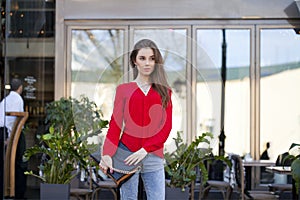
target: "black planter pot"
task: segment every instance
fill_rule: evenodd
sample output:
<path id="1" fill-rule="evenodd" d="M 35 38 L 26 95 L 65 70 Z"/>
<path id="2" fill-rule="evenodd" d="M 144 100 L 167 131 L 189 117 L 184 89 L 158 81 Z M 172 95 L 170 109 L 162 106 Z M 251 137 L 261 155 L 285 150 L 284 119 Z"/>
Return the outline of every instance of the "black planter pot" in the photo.
<path id="1" fill-rule="evenodd" d="M 186 188 L 183 192 L 181 188 L 178 188 L 166 187 L 165 194 L 166 192 L 166 199 L 164 200 L 188 200 L 189 198 L 189 188 Z"/>
<path id="2" fill-rule="evenodd" d="M 53 184 L 41 183 L 40 186 L 40 199 L 43 200 L 64 199 L 68 200 L 70 196 L 70 185 L 68 184 Z"/>

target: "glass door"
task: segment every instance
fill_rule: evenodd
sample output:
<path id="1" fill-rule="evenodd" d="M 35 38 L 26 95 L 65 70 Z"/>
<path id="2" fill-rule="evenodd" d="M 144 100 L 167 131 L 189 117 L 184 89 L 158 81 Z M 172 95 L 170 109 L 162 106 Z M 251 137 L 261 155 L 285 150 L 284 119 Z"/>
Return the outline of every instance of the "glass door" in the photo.
<path id="1" fill-rule="evenodd" d="M 186 101 L 187 93 L 186 89 L 187 53 L 187 28 L 164 28 L 156 27 L 156 29 L 140 27 L 134 27 L 129 31 L 124 28 L 110 27 L 112 28 L 70 29 L 71 36 L 70 47 L 71 51 L 68 63 L 70 67 L 70 72 L 68 75 L 69 86 L 68 90 L 69 95 L 76 98 L 83 94 L 88 97 L 101 107 L 105 119 L 109 120 L 112 112 L 115 89 L 118 84 L 125 82 L 132 81 L 132 72 L 129 66 L 128 57 L 131 50 L 135 42 L 142 38 L 146 38 L 154 40 L 162 52 L 163 56 L 169 84 L 174 89 L 173 100 L 174 107 L 173 112 L 173 127 L 171 135 L 166 145 L 167 149 L 174 146 L 170 144 L 178 131 L 182 131 L 185 137 L 187 117 L 186 106 Z M 94 142 L 101 142 L 101 139 Z"/>
<path id="2" fill-rule="evenodd" d="M 212 146 L 216 154 L 223 153 L 236 153 L 243 156 L 246 153 L 250 153 L 250 71 L 251 62 L 250 55 L 251 50 L 250 41 L 250 29 L 232 28 L 221 29 L 215 28 L 196 28 L 196 64 L 195 68 L 196 82 L 196 129 L 197 135 L 207 131 L 214 133 L 214 139 Z M 225 143 L 221 144 L 221 139 L 223 133 Z"/>
<path id="3" fill-rule="evenodd" d="M 73 29 L 71 33 L 71 43 L 70 72 L 68 75 L 70 84 L 69 85 L 69 96 L 76 98 L 83 95 L 94 101 L 99 106 L 101 106 L 105 119 L 109 119 L 112 111 L 115 88 L 120 83 L 126 80 L 126 74 L 124 74 L 125 61 L 127 54 L 125 43 L 125 29 L 112 28 L 110 29 Z"/>
<path id="4" fill-rule="evenodd" d="M 259 29 L 260 37 L 260 86 L 260 141 L 259 145 L 261 154 L 265 151 L 267 158 L 279 164 L 279 157 L 280 155 L 288 152 L 292 143 L 300 143 L 300 104 L 300 94 L 297 89 L 300 84 L 300 34 L 293 28 L 265 28 L 263 27 Z M 291 183 L 291 177 L 286 175 L 272 174 L 266 172 L 262 172 L 261 177 L 261 183 L 265 184 L 272 183 Z"/>
<path id="5" fill-rule="evenodd" d="M 157 45 L 161 52 L 164 59 L 164 66 L 167 74 L 168 82 L 173 92 L 172 96 L 173 110 L 173 123 L 172 130 L 168 139 L 165 144 L 166 150 L 172 151 L 175 147 L 173 138 L 175 138 L 178 131 L 181 132 L 184 140 L 188 141 L 187 130 L 187 120 L 189 116 L 187 111 L 188 107 L 187 106 L 188 90 L 190 83 L 189 79 L 188 81 L 187 71 L 189 67 L 189 58 L 187 53 L 188 45 L 188 29 L 184 27 L 185 28 L 171 27 L 173 28 L 165 27 L 157 27 L 153 28 L 149 27 L 132 27 L 131 32 L 132 40 L 131 38 L 132 43 L 131 46 L 141 39 L 146 38 L 153 40 Z"/>

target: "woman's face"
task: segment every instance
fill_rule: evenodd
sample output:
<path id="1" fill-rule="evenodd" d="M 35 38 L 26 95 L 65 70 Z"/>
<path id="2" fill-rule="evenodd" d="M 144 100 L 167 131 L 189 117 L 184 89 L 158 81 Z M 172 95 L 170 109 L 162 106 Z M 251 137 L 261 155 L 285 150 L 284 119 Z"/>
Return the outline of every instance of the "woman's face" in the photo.
<path id="1" fill-rule="evenodd" d="M 139 75 L 142 76 L 150 76 L 153 71 L 154 71 L 155 67 L 155 59 L 153 50 L 150 48 L 143 48 L 139 50 L 138 53 L 136 57 L 135 64 L 138 70 Z"/>

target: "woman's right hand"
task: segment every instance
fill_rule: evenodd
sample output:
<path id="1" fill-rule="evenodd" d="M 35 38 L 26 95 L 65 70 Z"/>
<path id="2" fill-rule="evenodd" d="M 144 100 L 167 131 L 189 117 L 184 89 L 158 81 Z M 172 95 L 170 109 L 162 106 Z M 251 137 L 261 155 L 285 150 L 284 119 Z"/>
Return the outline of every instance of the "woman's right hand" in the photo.
<path id="1" fill-rule="evenodd" d="M 113 173 L 112 166 L 112 158 L 108 155 L 103 155 L 101 158 L 101 160 L 99 164 L 100 169 L 106 174 L 107 174 L 108 167 L 110 169 L 110 173 Z"/>

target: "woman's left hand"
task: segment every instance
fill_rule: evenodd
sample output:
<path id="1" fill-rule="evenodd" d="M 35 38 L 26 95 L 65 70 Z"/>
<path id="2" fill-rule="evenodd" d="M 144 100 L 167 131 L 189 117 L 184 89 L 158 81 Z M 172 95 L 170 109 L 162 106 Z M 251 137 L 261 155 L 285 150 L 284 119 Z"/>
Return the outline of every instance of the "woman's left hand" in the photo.
<path id="1" fill-rule="evenodd" d="M 144 159 L 148 152 L 143 148 L 141 148 L 141 149 L 132 154 L 125 159 L 125 164 L 130 165 L 135 165 L 137 164 Z"/>

